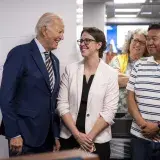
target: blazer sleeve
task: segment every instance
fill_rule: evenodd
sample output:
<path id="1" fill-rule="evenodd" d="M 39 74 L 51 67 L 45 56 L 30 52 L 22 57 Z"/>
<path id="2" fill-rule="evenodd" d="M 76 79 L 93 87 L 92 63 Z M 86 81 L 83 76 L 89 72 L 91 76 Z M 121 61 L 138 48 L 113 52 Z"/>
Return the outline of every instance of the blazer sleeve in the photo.
<path id="1" fill-rule="evenodd" d="M 6 61 L 4 65 L 3 72 L 2 81 L 0 91 L 0 104 L 3 117 L 3 120 L 5 128 L 5 136 L 8 138 L 17 137 L 15 136 L 20 135 L 19 129 L 17 123 L 16 105 L 15 103 L 18 86 L 21 80 L 22 76 L 22 52 L 16 47 L 10 51 L 7 57 Z"/>
<path id="2" fill-rule="evenodd" d="M 58 103 L 57 110 L 60 116 L 62 116 L 67 113 L 70 112 L 69 108 L 69 104 L 68 100 L 69 96 L 68 94 L 69 90 L 69 71 L 67 66 L 65 69 L 65 71 L 62 76 L 60 87 L 60 89 L 58 97 Z"/>
<path id="3" fill-rule="evenodd" d="M 118 102 L 119 98 L 119 94 L 118 77 L 118 73 L 114 71 L 113 71 L 112 75 L 109 80 L 108 85 L 105 96 L 104 101 L 104 103 L 102 111 L 101 110 L 100 114 L 108 124 L 112 125 L 115 122 L 113 121 L 116 111 L 117 113 Z"/>

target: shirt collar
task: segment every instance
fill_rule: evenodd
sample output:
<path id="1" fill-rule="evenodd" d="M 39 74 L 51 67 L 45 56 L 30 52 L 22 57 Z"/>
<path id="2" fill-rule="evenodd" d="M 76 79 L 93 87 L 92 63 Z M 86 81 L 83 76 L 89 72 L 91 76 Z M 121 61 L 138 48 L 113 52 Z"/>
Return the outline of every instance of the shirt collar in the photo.
<path id="1" fill-rule="evenodd" d="M 158 64 L 160 63 L 156 62 L 153 56 L 149 56 L 151 57 L 148 57 L 147 62 L 149 62 Z"/>
<path id="2" fill-rule="evenodd" d="M 133 64 L 138 60 L 132 60 L 130 57 L 130 55 L 128 59 L 129 64 Z"/>
<path id="3" fill-rule="evenodd" d="M 46 52 L 45 48 L 44 48 L 40 42 L 39 42 L 37 38 L 34 39 L 36 44 L 37 44 L 38 50 L 39 48 L 40 53 L 42 53 Z"/>

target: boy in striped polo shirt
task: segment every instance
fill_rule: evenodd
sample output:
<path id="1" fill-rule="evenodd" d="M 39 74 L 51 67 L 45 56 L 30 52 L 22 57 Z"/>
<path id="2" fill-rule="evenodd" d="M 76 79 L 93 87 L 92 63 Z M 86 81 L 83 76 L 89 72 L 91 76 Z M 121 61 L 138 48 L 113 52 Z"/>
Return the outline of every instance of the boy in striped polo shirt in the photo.
<path id="1" fill-rule="evenodd" d="M 144 58 L 136 62 L 134 67 L 131 73 L 129 81 L 127 85 L 128 95 L 127 100 L 128 98 L 128 109 L 130 113 L 133 118 L 131 129 L 131 134 L 134 136 L 131 142 L 132 156 L 132 160 L 160 160 L 160 24 L 154 24 L 149 26 L 148 30 L 147 41 L 146 43 L 148 51 L 151 57 Z"/>

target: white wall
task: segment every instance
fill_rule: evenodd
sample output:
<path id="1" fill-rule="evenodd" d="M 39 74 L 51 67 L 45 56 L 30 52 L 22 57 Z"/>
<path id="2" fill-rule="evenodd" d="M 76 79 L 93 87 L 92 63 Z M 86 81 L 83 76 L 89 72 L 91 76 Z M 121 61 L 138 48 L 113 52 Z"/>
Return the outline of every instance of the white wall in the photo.
<path id="1" fill-rule="evenodd" d="M 70 63 L 78 60 L 78 55 L 76 52 L 76 0 L 70 0 L 68 1 L 64 0 L 0 0 L 0 20 L 1 24 L 0 35 L 0 68 L 4 64 L 8 51 L 17 45 L 22 44 L 26 42 L 30 42 L 34 35 L 34 29 L 38 19 L 43 13 L 48 12 L 53 12 L 59 15 L 63 18 L 65 24 L 65 28 L 64 41 L 60 43 L 59 47 L 56 52 L 55 52 L 60 61 L 61 67 L 61 74 L 63 71 L 65 66 Z M 0 158 L 7 156 L 6 151 L 7 146 L 5 142 L 3 137 L 0 137 Z M 1 115 L 0 118 L 1 120 Z"/>
<path id="2" fill-rule="evenodd" d="M 16 0 L 9 1 L 11 0 L 7 0 L 3 1 L 0 1 L 0 20 L 1 24 L 0 35 L 0 67 L 4 61 L 6 57 L 8 51 L 13 47 L 18 44 L 30 41 L 34 34 L 34 29 L 37 22 L 37 21 L 42 14 L 46 12 L 53 12 L 60 15 L 64 20 L 65 26 L 65 33 L 64 37 L 65 37 L 64 41 L 59 45 L 59 49 L 56 51 L 59 58 L 61 62 L 62 67 L 71 62 L 77 60 L 76 51 L 76 1 L 74 0 L 65 1 L 63 0 Z"/>
<path id="3" fill-rule="evenodd" d="M 102 30 L 103 31 L 104 31 L 105 21 L 104 23 L 105 16 L 104 18 L 105 14 L 105 4 L 104 2 L 102 3 L 84 3 L 83 6 L 83 26 L 86 27 L 96 27 Z"/>
<path id="4" fill-rule="evenodd" d="M 144 28 L 147 32 L 148 26 L 149 25 L 118 25 L 117 28 L 117 40 L 118 48 L 122 48 L 124 44 L 126 36 L 128 36 L 128 32 L 131 31 L 133 31 L 137 29 L 141 29 L 140 28 L 144 30 Z"/>

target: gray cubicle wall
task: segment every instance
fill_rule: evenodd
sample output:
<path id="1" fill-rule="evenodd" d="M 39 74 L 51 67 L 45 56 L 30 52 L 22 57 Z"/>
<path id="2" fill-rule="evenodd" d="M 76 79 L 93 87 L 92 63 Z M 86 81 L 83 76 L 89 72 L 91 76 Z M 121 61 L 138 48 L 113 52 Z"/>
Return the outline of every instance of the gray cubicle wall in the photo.
<path id="1" fill-rule="evenodd" d="M 4 158 L 8 157 L 8 142 L 5 138 L 5 137 L 0 135 L 0 158 Z M 1 111 L 0 112 L 0 125 L 1 123 L 2 118 Z"/>

